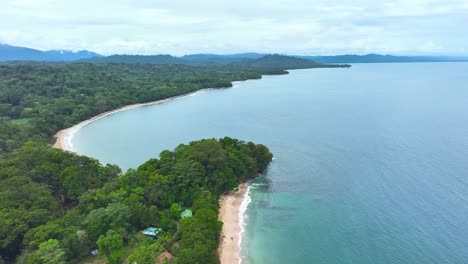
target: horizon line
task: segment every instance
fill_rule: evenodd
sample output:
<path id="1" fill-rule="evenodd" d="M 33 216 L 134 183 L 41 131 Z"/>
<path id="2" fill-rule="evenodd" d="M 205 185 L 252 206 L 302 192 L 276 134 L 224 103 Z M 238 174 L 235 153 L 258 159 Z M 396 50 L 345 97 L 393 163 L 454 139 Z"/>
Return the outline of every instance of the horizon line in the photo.
<path id="1" fill-rule="evenodd" d="M 412 53 L 390 53 L 368 52 L 364 52 L 362 53 L 358 52 L 340 53 L 318 54 L 297 54 L 281 52 L 270 52 L 248 51 L 241 52 L 221 53 L 213 53 L 209 52 L 205 53 L 201 52 L 195 53 L 187 53 L 183 55 L 177 55 L 169 53 L 154 53 L 150 54 L 134 53 L 113 53 L 109 55 L 105 55 L 91 50 L 85 49 L 74 50 L 72 49 L 50 49 L 46 50 L 32 47 L 22 46 L 17 46 L 2 42 L 0 42 L 0 46 L 8 46 L 18 48 L 23 48 L 35 50 L 43 52 L 58 51 L 65 51 L 75 53 L 83 52 L 87 52 L 94 53 L 100 56 L 106 57 L 113 56 L 151 56 L 168 55 L 174 57 L 181 57 L 193 55 L 207 55 L 220 56 L 241 55 L 246 54 L 269 55 L 299 56 L 312 57 L 346 56 L 360 56 L 375 55 L 384 56 L 407 57 L 461 57 L 468 58 L 468 54 L 458 54 L 458 55 L 443 53 L 438 54 L 420 53 L 416 52 Z"/>

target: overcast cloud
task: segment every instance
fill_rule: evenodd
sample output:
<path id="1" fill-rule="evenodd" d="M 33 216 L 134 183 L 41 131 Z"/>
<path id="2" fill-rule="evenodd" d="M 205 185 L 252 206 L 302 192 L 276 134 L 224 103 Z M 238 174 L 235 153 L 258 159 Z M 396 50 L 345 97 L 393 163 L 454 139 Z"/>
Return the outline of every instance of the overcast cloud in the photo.
<path id="1" fill-rule="evenodd" d="M 297 54 L 320 54 L 363 53 L 468 55 L 468 0 L 400 0 L 384 1 L 362 0 L 331 0 L 327 1 L 307 0 L 280 1 L 276 0 L 240 0 L 232 1 L 208 0 L 175 0 L 171 1 L 129 0 L 82 0 L 76 1 L 60 0 L 0 0 L 0 43 L 37 48 L 44 50 L 54 49 L 89 50 L 104 54 L 169 54 L 180 55 L 192 53 L 216 53 L 261 52 Z"/>

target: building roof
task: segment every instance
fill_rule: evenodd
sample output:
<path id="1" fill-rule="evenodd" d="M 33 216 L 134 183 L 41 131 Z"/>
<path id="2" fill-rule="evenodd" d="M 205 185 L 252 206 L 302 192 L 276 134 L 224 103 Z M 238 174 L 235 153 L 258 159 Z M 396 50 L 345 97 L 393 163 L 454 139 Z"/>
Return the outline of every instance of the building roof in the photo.
<path id="1" fill-rule="evenodd" d="M 158 235 L 162 230 L 163 229 L 153 227 L 149 227 L 142 231 L 143 234 L 149 236 L 158 236 Z"/>
<path id="2" fill-rule="evenodd" d="M 170 259 L 172 258 L 172 254 L 166 251 L 166 252 L 161 253 L 158 257 L 157 259 L 157 263 L 160 264 L 162 264 L 165 259 Z"/>
<path id="3" fill-rule="evenodd" d="M 192 211 L 189 209 L 184 210 L 181 214 L 181 217 L 182 219 L 190 217 L 192 217 Z"/>

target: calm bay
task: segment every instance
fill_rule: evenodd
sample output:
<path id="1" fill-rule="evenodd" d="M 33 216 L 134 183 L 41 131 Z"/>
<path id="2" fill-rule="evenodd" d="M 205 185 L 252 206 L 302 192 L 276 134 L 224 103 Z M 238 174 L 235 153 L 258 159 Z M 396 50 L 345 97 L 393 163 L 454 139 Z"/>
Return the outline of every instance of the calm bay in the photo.
<path id="1" fill-rule="evenodd" d="M 262 79 L 235 83 L 234 88 L 205 90 L 192 95 L 160 104 L 141 107 L 109 115 L 78 130 L 72 139 L 73 151 L 99 159 L 102 163 L 114 163 L 125 169 L 134 168 L 165 149 L 173 149 L 179 144 L 203 138 L 216 138 L 228 136 L 267 145 L 275 157 L 267 173 L 253 183 L 250 194 L 252 201 L 247 207 L 244 238 L 242 244 L 243 263 L 316 263 L 320 264 L 363 263 L 468 263 L 468 70 L 468 63 L 397 63 L 392 64 L 355 64 L 351 69 L 316 69 L 291 71 L 289 75 L 266 76 Z"/>

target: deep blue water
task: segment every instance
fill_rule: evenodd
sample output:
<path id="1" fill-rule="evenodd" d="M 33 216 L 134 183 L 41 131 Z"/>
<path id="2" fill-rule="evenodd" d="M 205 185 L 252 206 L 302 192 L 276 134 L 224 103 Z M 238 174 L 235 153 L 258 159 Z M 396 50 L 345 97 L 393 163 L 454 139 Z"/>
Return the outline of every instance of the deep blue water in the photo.
<path id="1" fill-rule="evenodd" d="M 81 129 L 72 140 L 77 152 L 128 168 L 136 166 L 165 149 L 174 149 L 178 144 L 204 138 L 229 136 L 265 144 L 271 149 L 275 157 L 266 175 L 255 182 L 251 192 L 252 202 L 248 207 L 246 232 L 243 244 L 244 263 L 315 263 L 319 264 L 350 263 L 356 264 L 379 263 L 468 263 L 468 63 L 409 63 L 405 64 L 357 64 L 349 69 L 318 69 L 293 71 L 287 76 L 268 76 L 260 80 L 237 83 L 234 88 L 205 91 L 167 103 L 139 108 L 108 116 Z"/>

